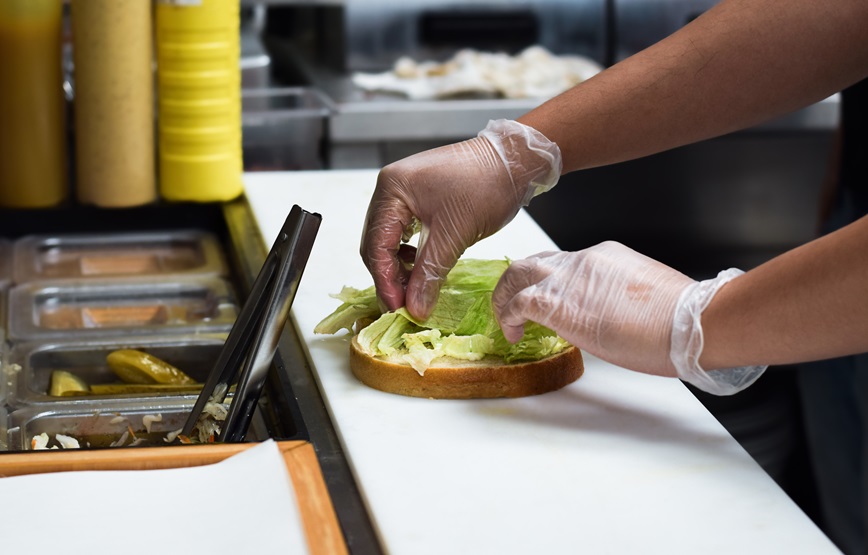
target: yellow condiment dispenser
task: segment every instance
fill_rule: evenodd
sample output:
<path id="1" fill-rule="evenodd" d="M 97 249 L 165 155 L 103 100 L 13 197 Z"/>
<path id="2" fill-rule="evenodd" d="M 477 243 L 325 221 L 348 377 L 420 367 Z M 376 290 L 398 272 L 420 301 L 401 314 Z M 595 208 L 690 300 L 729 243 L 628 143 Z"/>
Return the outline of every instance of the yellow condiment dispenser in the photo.
<path id="1" fill-rule="evenodd" d="M 15 208 L 38 208 L 56 205 L 66 199 L 68 186 L 65 111 L 61 56 L 62 0 L 1 0 L 0 5 L 0 205 Z"/>
<path id="2" fill-rule="evenodd" d="M 72 10 L 75 93 L 76 194 L 80 202 L 106 207 L 124 207 L 150 203 L 156 199 L 156 178 L 154 146 L 154 106 L 152 5 L 150 0 L 72 0 Z"/>
<path id="3" fill-rule="evenodd" d="M 157 0 L 156 9 L 157 80 L 159 122 L 158 129 L 160 194 L 165 200 L 204 202 L 230 200 L 242 193 L 242 173 L 239 0 Z"/>

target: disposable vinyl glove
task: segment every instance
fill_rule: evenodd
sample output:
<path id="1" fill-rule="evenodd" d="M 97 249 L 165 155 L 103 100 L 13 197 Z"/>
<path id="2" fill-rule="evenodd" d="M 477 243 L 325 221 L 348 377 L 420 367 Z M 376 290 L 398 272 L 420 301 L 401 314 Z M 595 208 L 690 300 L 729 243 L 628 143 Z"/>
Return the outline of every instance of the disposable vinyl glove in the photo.
<path id="1" fill-rule="evenodd" d="M 536 130 L 512 120 L 493 120 L 473 139 L 420 153 L 386 166 L 379 174 L 376 188 L 369 206 L 361 242 L 360 253 L 374 280 L 379 298 L 390 311 L 406 305 L 411 314 L 419 318 L 427 318 L 435 304 L 442 281 L 461 255 L 469 246 L 501 229 L 536 195 L 553 187 L 560 176 L 562 165 L 560 149 Z M 401 243 L 411 237 L 421 223 L 421 233 L 416 253 Z M 403 262 L 414 257 L 415 261 L 411 272 Z"/>
<path id="2" fill-rule="evenodd" d="M 705 391 L 719 395 L 732 394 L 750 385 L 763 373 L 765 366 L 705 371 L 698 364 L 703 344 L 700 316 L 715 294 L 724 284 L 743 272 L 734 269 L 723 272 L 715 279 L 698 282 L 656 261 L 615 242 L 607 242 L 579 252 L 546 252 L 510 264 L 494 291 L 493 302 L 496 315 L 507 339 L 514 342 L 521 338 L 525 321 L 533 321 L 551 328 L 572 344 L 598 357 L 623 367 L 651 374 L 679 377 Z"/>

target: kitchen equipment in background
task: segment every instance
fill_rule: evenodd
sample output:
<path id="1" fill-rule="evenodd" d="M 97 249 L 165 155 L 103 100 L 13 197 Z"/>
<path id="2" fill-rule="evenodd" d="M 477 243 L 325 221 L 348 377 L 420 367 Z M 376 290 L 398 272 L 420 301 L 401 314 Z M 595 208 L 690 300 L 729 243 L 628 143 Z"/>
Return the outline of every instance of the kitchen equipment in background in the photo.
<path id="1" fill-rule="evenodd" d="M 556 54 L 576 54 L 603 63 L 606 27 L 604 0 L 534 0 L 451 2 L 444 3 L 440 0 L 406 0 L 400 3 L 387 0 L 344 0 L 345 40 L 336 43 L 344 46 L 346 69 L 353 71 L 384 71 L 403 55 L 418 60 L 444 60 L 462 48 L 515 54 L 530 46 L 539 45 Z"/>
<path id="2" fill-rule="evenodd" d="M 156 32 L 160 193 L 165 200 L 205 202 L 230 200 L 242 194 L 241 94 L 240 75 L 239 0 L 202 0 L 198 2 L 175 2 L 171 0 L 158 0 L 156 7 Z"/>
<path id="3" fill-rule="evenodd" d="M 444 3 L 436 0 L 409 0 L 399 3 L 382 0 L 347 0 L 338 5 L 269 5 L 263 41 L 269 51 L 276 80 L 313 87 L 323 92 L 336 107 L 329 118 L 326 157 L 329 169 L 374 168 L 429 147 L 459 141 L 476 135 L 490 119 L 514 119 L 536 107 L 542 101 L 537 98 L 514 99 L 475 97 L 429 101 L 410 100 L 397 95 L 364 91 L 352 83 L 352 73 L 387 71 L 402 57 L 428 61 L 445 61 L 463 49 L 516 54 L 535 44 L 556 55 L 580 55 L 602 64 L 606 53 L 607 17 L 605 0 L 566 1 L 562 0 L 484 1 Z"/>
<path id="4" fill-rule="evenodd" d="M 71 15 L 74 42 L 73 51 L 75 71 L 75 105 L 76 195 L 81 203 L 107 207 L 126 207 L 151 203 L 156 197 L 154 143 L 154 126 L 152 10 L 150 0 L 133 0 L 122 2 L 114 0 L 73 0 Z"/>
<path id="5" fill-rule="evenodd" d="M 242 95 L 243 154 L 245 171 L 274 171 L 323 169 L 325 165 L 324 156 L 327 118 L 333 113 L 334 107 L 328 99 L 316 89 L 307 87 L 244 89 Z"/>
<path id="6" fill-rule="evenodd" d="M 65 107 L 62 85 L 61 54 L 62 0 L 3 0 L 0 4 L 0 205 L 13 208 L 33 208 L 53 206 L 63 201 L 68 194 Z"/>
<path id="7" fill-rule="evenodd" d="M 264 47 L 260 38 L 264 25 L 267 11 L 265 5 L 257 4 L 253 6 L 242 6 L 240 14 L 240 55 L 241 85 L 242 89 L 251 88 L 263 88 L 271 85 L 271 59 Z"/>

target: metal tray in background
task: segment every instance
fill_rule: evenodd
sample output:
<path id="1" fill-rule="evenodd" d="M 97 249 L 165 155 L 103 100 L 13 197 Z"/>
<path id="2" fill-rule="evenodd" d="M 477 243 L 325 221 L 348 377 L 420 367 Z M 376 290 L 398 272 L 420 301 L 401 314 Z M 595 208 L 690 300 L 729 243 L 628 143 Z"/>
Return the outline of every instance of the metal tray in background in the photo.
<path id="1" fill-rule="evenodd" d="M 105 234 L 83 233 L 48 235 L 31 235 L 20 238 L 14 244 L 12 277 L 17 284 L 39 281 L 79 280 L 85 279 L 158 278 L 179 275 L 202 275 L 227 276 L 227 265 L 216 237 L 206 232 L 195 230 L 135 232 Z"/>
<path id="2" fill-rule="evenodd" d="M 15 410 L 8 415 L 7 444 L 8 451 L 30 451 L 32 438 L 44 432 L 50 437 L 49 448 L 56 445 L 56 434 L 67 435 L 78 439 L 82 448 L 103 448 L 118 440 L 131 428 L 137 437 L 146 438 L 144 446 L 156 446 L 168 444 L 164 439 L 167 434 L 182 428 L 193 406 L 192 401 L 176 400 L 162 400 L 149 403 L 118 403 L 110 405 L 79 404 L 75 406 L 31 407 Z M 252 426 L 247 441 L 259 441 L 267 438 L 267 431 Z M 162 420 L 152 422 L 150 435 L 146 430 L 143 420 L 146 415 L 159 416 Z M 128 447 L 132 436 L 122 447 Z"/>
<path id="3" fill-rule="evenodd" d="M 65 405 L 105 403 L 116 403 L 120 400 L 137 398 L 141 402 L 154 402 L 162 398 L 195 400 L 199 393 L 136 393 L 117 395 L 104 395 L 80 394 L 73 396 L 52 396 L 48 394 L 53 370 L 62 370 L 72 373 L 90 385 L 122 383 L 106 363 L 107 354 L 120 349 L 133 349 L 143 351 L 172 365 L 200 383 L 204 383 L 224 344 L 225 334 L 208 337 L 191 335 L 185 336 L 103 339 L 84 342 L 24 343 L 13 346 L 8 357 L 9 364 L 18 365 L 20 369 L 10 373 L 10 385 L 7 400 L 9 406 L 15 408 L 36 404 Z"/>
<path id="4" fill-rule="evenodd" d="M 229 332 L 237 316 L 238 307 L 233 290 L 226 280 L 210 277 L 177 277 L 167 280 L 146 282 L 130 281 L 109 281 L 45 282 L 19 285 L 12 288 L 9 293 L 8 338 L 13 341 L 42 341 L 53 340 L 82 341 L 86 338 L 137 335 Z"/>
<path id="5" fill-rule="evenodd" d="M 243 155 L 245 171 L 306 170 L 324 169 L 324 143 L 327 119 L 335 111 L 329 100 L 316 89 L 302 87 L 279 88 L 243 89 L 242 94 Z"/>

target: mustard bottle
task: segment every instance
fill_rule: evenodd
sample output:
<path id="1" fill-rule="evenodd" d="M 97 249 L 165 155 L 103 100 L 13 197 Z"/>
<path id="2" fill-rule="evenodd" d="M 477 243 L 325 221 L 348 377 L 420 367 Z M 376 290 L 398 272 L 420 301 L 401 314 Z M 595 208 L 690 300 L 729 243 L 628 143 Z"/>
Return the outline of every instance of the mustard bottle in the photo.
<path id="1" fill-rule="evenodd" d="M 160 195 L 166 200 L 203 202 L 231 200 L 242 193 L 242 173 L 239 0 L 157 0 L 155 17 L 157 64 L 159 176 Z"/>
<path id="2" fill-rule="evenodd" d="M 68 189 L 65 108 L 63 89 L 61 36 L 62 22 L 62 0 L 3 0 L 0 4 L 0 205 L 15 208 L 38 208 L 56 205 L 66 198 Z"/>
<path id="3" fill-rule="evenodd" d="M 146 204 L 156 200 L 156 172 L 155 165 L 152 6 L 150 0 L 72 0 L 71 7 L 75 77 L 75 97 L 74 104 L 76 159 L 76 194 L 80 202 L 106 207 L 122 207 Z"/>

